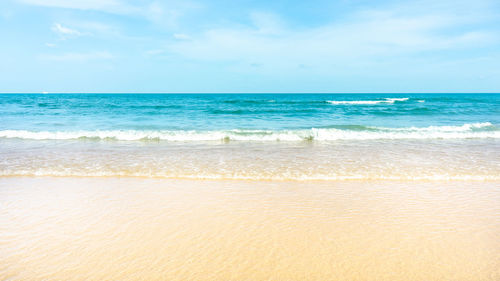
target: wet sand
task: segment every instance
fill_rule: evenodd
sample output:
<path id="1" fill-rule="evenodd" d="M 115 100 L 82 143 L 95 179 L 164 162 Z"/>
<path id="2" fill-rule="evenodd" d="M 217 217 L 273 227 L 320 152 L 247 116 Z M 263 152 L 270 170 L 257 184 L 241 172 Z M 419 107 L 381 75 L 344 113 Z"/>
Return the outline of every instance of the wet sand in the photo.
<path id="1" fill-rule="evenodd" d="M 203 181 L 125 178 L 60 178 L 9 177 L 0 179 L 0 280 L 500 280 L 500 184 L 496 182 L 457 182 L 337 181 L 276 182 L 268 181 Z"/>

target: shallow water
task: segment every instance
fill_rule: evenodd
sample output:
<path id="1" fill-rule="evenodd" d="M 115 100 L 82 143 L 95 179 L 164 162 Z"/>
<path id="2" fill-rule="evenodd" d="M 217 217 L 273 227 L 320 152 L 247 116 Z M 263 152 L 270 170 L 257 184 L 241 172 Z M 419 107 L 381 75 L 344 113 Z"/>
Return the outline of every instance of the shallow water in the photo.
<path id="1" fill-rule="evenodd" d="M 0 279 L 9 280 L 500 280 L 500 190 L 498 182 L 411 182 L 389 181 L 351 182 L 325 181 L 313 182 L 205 181 L 103 178 L 13 178 L 0 178 Z"/>
<path id="2" fill-rule="evenodd" d="M 308 142 L 263 142 L 195 142 L 183 143 L 100 141 L 69 140 L 55 141 L 5 139 L 0 142 L 0 176 L 97 176 L 101 177 L 116 176 L 166 178 L 204 179 L 292 180 L 296 181 L 317 180 L 407 180 L 411 181 L 448 180 L 500 181 L 500 141 L 484 139 L 474 140 L 402 140 L 340 141 L 328 143 Z"/>
<path id="3" fill-rule="evenodd" d="M 300 95 L 278 94 L 197 94 L 193 95 L 131 94 L 2 94 L 0 100 L 0 176 L 117 176 L 198 179 L 309 180 L 449 180 L 500 181 L 500 94 L 314 94 Z"/>

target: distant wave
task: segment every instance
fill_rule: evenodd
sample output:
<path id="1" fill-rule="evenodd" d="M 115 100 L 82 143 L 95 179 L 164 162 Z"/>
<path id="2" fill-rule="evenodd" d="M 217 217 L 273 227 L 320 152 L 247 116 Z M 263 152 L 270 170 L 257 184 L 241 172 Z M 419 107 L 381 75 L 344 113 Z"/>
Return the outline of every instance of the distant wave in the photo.
<path id="1" fill-rule="evenodd" d="M 480 123 L 465 124 L 461 126 L 440 126 L 395 128 L 348 125 L 325 128 L 315 128 L 299 130 L 237 130 L 199 131 L 191 130 L 153 131 L 131 130 L 75 131 L 46 131 L 6 130 L 0 131 L 0 138 L 11 138 L 41 140 L 70 140 L 74 139 L 89 140 L 113 140 L 136 141 L 314 141 L 357 140 L 396 139 L 469 139 L 500 138 L 500 130 L 490 123 Z"/>
<path id="2" fill-rule="evenodd" d="M 351 101 L 327 101 L 328 103 L 336 105 L 354 104 L 359 105 L 369 105 L 385 103 L 388 104 L 392 104 L 396 102 L 401 102 L 409 100 L 409 98 L 386 98 L 383 100 L 371 100 Z"/>
<path id="3" fill-rule="evenodd" d="M 268 100 L 270 99 L 262 100 L 248 100 L 234 99 L 230 99 L 232 100 L 227 100 L 223 101 L 223 103 L 232 104 L 251 104 L 249 105 L 255 104 L 257 105 L 269 103 L 274 103 L 277 101 L 275 100 Z"/>
<path id="4" fill-rule="evenodd" d="M 284 113 L 288 112 L 296 114 L 303 113 L 313 113 L 317 112 L 317 109 L 294 109 L 290 110 L 276 109 L 233 109 L 235 110 L 229 109 L 210 109 L 206 111 L 212 114 L 242 115 L 247 114 L 277 114 Z"/>

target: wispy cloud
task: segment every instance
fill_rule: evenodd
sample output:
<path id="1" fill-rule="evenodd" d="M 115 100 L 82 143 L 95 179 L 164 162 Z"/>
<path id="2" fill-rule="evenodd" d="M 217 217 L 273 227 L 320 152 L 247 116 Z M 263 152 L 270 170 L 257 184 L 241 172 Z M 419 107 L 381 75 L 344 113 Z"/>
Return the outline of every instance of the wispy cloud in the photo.
<path id="1" fill-rule="evenodd" d="M 126 3 L 122 1 L 116 0 L 17 0 L 25 4 L 49 7 L 62 8 L 70 9 L 89 10 L 93 10 L 102 11 L 110 13 L 125 14 L 136 12 L 137 8 Z"/>
<path id="2" fill-rule="evenodd" d="M 299 29 L 287 27 L 286 23 L 279 16 L 267 13 L 250 14 L 252 25 L 243 26 L 213 28 L 191 36 L 193 40 L 172 42 L 167 48 L 169 51 L 191 59 L 207 61 L 229 61 L 250 65 L 257 62 L 279 68 L 297 67 L 304 64 L 313 67 L 328 67 L 332 65 L 345 65 L 360 61 L 369 63 L 396 56 L 412 56 L 418 54 L 448 50 L 461 50 L 496 43 L 500 38 L 499 31 L 477 28 L 473 23 L 486 19 L 487 14 L 483 13 L 482 19 L 473 14 L 459 13 L 464 9 L 462 0 L 456 6 L 450 1 L 448 6 L 439 5 L 442 10 L 434 10 L 430 1 L 423 1 L 428 4 L 425 9 L 402 5 L 390 6 L 383 9 L 361 10 L 348 15 L 345 20 L 316 27 Z"/>
<path id="3" fill-rule="evenodd" d="M 44 75 L 59 71 L 57 65 L 74 62 L 80 63 L 73 71 L 97 72 L 107 65 L 120 64 L 118 72 L 138 74 L 152 89 L 164 89 L 167 82 L 178 90 L 238 90 L 242 83 L 247 83 L 246 91 L 289 91 L 331 91 L 372 91 L 429 89 L 470 90 L 499 88 L 498 67 L 500 55 L 500 2 L 496 0 L 425 0 L 335 1 L 311 0 L 306 4 L 302 1 L 261 1 L 159 0 L 8 0 L 0 6 L 14 13 L 3 30 L 4 43 L 3 59 L 11 65 L 26 58 L 36 57 L 47 71 Z M 32 60 L 19 67 L 31 69 Z M 476 76 L 484 77 L 480 82 L 469 80 Z M 12 78 L 2 80 L 15 86 Z M 28 38 L 33 44 L 20 44 Z M 109 76 L 120 77 L 116 72 Z M 19 49 L 19 54 L 13 54 L 15 49 Z M 0 10 L 0 22 L 4 20 Z M 117 90 L 123 84 L 116 83 Z"/>
<path id="4" fill-rule="evenodd" d="M 103 51 L 98 52 L 94 52 L 78 53 L 72 52 L 60 54 L 43 54 L 39 56 L 39 59 L 44 60 L 50 61 L 71 62 L 83 62 L 95 60 L 107 60 L 115 58 L 111 53 Z"/>
<path id="5" fill-rule="evenodd" d="M 194 2 L 188 1 L 171 0 L 167 2 L 154 0 L 136 1 L 112 0 L 16 0 L 22 3 L 29 5 L 33 5 L 54 8 L 58 8 L 80 10 L 90 10 L 113 14 L 124 15 L 139 17 L 146 19 L 164 27 L 171 28 L 177 27 L 179 18 L 183 16 L 186 11 L 199 8 L 199 5 Z"/>
<path id="6" fill-rule="evenodd" d="M 83 35 L 85 34 L 75 29 L 70 28 L 62 25 L 63 24 L 58 23 L 54 23 L 51 29 L 52 29 L 52 31 L 59 35 L 61 39 L 73 38 L 78 37 Z"/>

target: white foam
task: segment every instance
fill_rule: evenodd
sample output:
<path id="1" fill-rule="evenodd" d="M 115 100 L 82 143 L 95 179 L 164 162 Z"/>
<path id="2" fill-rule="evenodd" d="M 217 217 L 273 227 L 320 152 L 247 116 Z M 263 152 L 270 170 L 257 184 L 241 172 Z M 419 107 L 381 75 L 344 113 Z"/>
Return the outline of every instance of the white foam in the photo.
<path id="1" fill-rule="evenodd" d="M 386 98 L 383 100 L 370 100 L 350 101 L 327 101 L 328 103 L 336 105 L 352 104 L 357 105 L 370 105 L 384 103 L 388 104 L 392 104 L 396 102 L 396 101 L 400 102 L 409 100 L 409 98 Z"/>
<path id="2" fill-rule="evenodd" d="M 430 132 L 428 133 L 437 132 L 462 132 L 471 131 L 475 129 L 485 128 L 493 126 L 491 122 L 485 122 L 481 123 L 475 123 L 465 124 L 461 126 L 440 126 L 418 127 L 395 128 L 381 127 L 368 127 L 375 130 L 387 131 L 404 132 Z"/>
<path id="3" fill-rule="evenodd" d="M 406 101 L 410 99 L 408 98 L 386 98 L 387 101 L 393 103 L 396 101 Z"/>
<path id="4" fill-rule="evenodd" d="M 460 126 L 441 126 L 397 128 L 377 127 L 369 127 L 369 130 L 344 130 L 332 128 L 316 128 L 301 130 L 283 130 L 279 131 L 263 130 L 229 130 L 207 131 L 149 131 L 127 130 L 87 131 L 62 131 L 56 132 L 42 131 L 38 132 L 22 130 L 6 130 L 0 131 L 0 138 L 11 138 L 41 140 L 60 140 L 83 139 L 138 141 L 158 140 L 167 141 L 290 141 L 298 141 L 311 140 L 320 141 L 353 140 L 398 139 L 463 139 L 472 138 L 476 139 L 493 138 L 500 138 L 500 131 L 489 122 L 466 124 Z"/>

